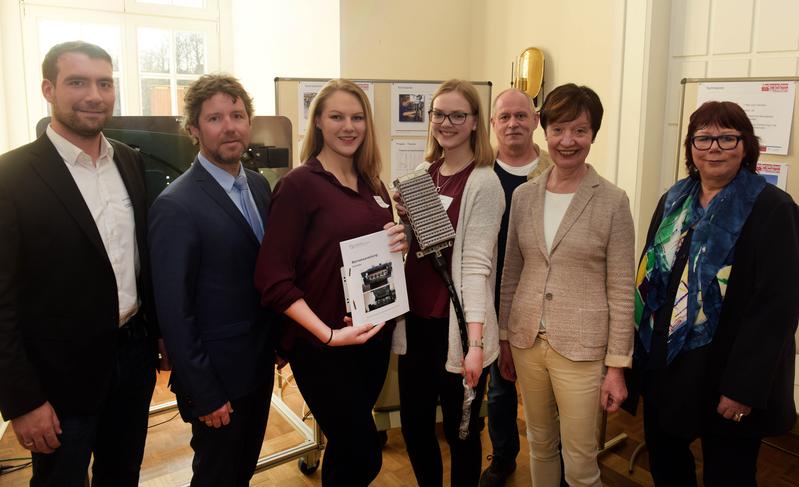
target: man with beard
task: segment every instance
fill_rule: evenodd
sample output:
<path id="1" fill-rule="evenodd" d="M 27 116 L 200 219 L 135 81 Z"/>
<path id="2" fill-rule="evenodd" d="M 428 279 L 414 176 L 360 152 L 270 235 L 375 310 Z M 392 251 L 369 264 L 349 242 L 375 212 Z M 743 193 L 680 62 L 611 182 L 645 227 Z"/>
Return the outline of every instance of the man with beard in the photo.
<path id="1" fill-rule="evenodd" d="M 552 163 L 548 153 L 539 149 L 532 139 L 533 132 L 538 125 L 538 115 L 533 109 L 532 101 L 528 95 L 520 90 L 511 88 L 502 92 L 495 98 L 491 122 L 497 141 L 497 155 L 494 169 L 504 190 L 506 204 L 501 223 L 498 241 L 498 248 L 495 309 L 499 309 L 499 291 L 501 282 L 507 236 L 512 194 L 518 186 L 544 172 Z M 514 376 L 508 379 L 501 377 L 498 360 L 490 366 L 490 379 L 488 393 L 488 415 L 489 433 L 493 448 L 491 463 L 481 476 L 480 487 L 504 487 L 507 478 L 516 468 L 515 460 L 520 448 L 518 428 L 516 423 L 518 402 Z M 500 345 L 509 356 L 510 351 L 507 339 L 500 330 Z"/>
<path id="2" fill-rule="evenodd" d="M 251 98 L 238 81 L 229 75 L 204 75 L 191 85 L 185 94 L 184 127 L 199 146 L 199 152 L 190 169 L 178 178 L 161 193 L 152 206 L 149 238 L 157 312 L 174 367 L 171 383 L 183 419 L 192 425 L 191 447 L 194 451 L 192 486 L 246 486 L 253 474 L 265 433 L 274 374 L 274 354 L 269 335 L 273 320 L 261 306 L 253 281 L 256 260 L 266 224 L 270 200 L 270 188 L 264 177 L 243 167 L 240 160 L 249 143 L 253 110 Z"/>
<path id="3" fill-rule="evenodd" d="M 42 92 L 52 108 L 52 121 L 38 140 L 0 156 L 0 301 L 0 411 L 11 423 L 20 445 L 32 452 L 33 474 L 31 486 L 83 486 L 92 454 L 93 486 L 137 486 L 146 435 L 150 401 L 155 381 L 158 329 L 151 306 L 146 239 L 146 200 L 143 164 L 138 154 L 123 144 L 105 138 L 101 131 L 113 113 L 115 94 L 111 57 L 101 47 L 76 40 L 54 46 L 44 58 Z"/>

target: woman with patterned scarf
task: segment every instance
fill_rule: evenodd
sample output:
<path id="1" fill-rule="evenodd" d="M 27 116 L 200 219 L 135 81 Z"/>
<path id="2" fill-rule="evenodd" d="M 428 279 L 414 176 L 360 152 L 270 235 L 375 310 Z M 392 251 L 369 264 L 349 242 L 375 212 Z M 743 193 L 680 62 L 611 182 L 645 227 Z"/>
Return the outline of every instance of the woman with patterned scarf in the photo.
<path id="1" fill-rule="evenodd" d="M 771 185 L 755 172 L 760 147 L 751 123 L 740 106 L 730 102 L 706 102 L 691 115 L 684 146 L 689 177 L 678 181 L 661 199 L 653 217 L 636 278 L 636 337 L 633 373 L 628 376 L 630 395 L 627 406 L 633 413 L 639 392 L 644 399 L 644 426 L 652 476 L 657 486 L 696 486 L 695 464 L 689 445 L 694 439 L 701 438 L 705 486 L 756 486 L 756 466 L 761 437 L 786 433 L 795 422 L 795 407 L 793 397 L 795 341 L 799 307 L 799 209 L 788 194 Z"/>

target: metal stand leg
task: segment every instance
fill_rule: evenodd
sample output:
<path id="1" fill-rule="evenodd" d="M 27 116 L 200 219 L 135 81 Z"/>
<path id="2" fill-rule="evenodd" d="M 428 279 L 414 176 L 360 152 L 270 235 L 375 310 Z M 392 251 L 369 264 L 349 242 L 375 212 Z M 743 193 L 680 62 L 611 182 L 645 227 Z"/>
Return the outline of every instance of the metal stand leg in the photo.
<path id="1" fill-rule="evenodd" d="M 632 474 L 634 470 L 634 465 L 637 457 L 646 446 L 646 442 L 641 442 L 635 449 L 631 456 L 628 469 L 628 473 Z"/>
<path id="2" fill-rule="evenodd" d="M 624 433 L 620 433 L 609 441 L 605 441 L 607 425 L 607 411 L 603 410 L 602 413 L 602 418 L 600 426 L 599 439 L 599 453 L 600 455 L 613 448 L 628 438 L 628 436 Z"/>
<path id="3" fill-rule="evenodd" d="M 256 464 L 255 472 L 263 470 L 297 459 L 300 471 L 308 476 L 316 471 L 320 463 L 321 455 L 325 445 L 324 437 L 318 424 L 314 421 L 313 427 L 305 424 L 304 419 L 293 412 L 283 400 L 284 385 L 291 379 L 285 379 L 279 371 L 276 378 L 279 389 L 279 394 L 272 393 L 271 404 L 272 410 L 277 412 L 302 435 L 303 441 L 299 444 L 281 451 L 260 458 Z M 153 415 L 177 409 L 177 402 L 175 400 L 151 406 L 149 414 Z"/>

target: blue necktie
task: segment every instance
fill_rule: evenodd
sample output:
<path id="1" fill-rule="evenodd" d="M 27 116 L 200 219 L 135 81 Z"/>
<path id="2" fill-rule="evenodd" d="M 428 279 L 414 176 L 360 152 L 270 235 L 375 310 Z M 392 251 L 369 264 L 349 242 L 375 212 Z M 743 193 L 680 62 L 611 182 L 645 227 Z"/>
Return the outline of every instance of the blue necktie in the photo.
<path id="1" fill-rule="evenodd" d="M 259 217 L 258 211 L 251 196 L 245 173 L 240 175 L 236 179 L 234 185 L 237 189 L 239 193 L 240 203 L 240 207 L 244 217 L 248 222 L 256 236 L 257 240 L 261 243 L 264 233 L 262 223 Z"/>

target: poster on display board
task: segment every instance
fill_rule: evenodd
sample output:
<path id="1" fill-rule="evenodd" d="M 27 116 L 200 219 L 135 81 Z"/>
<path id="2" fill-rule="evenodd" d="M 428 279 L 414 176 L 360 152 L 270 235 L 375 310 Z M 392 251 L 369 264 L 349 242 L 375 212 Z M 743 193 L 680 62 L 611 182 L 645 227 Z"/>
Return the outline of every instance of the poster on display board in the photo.
<path id="1" fill-rule="evenodd" d="M 298 135 L 303 136 L 306 132 L 308 120 L 308 115 L 312 101 L 326 83 L 326 81 L 302 81 L 299 83 L 298 110 L 298 124 L 297 131 Z M 374 90 L 373 83 L 361 81 L 352 81 L 364 91 L 373 110 L 374 110 Z"/>
<path id="2" fill-rule="evenodd" d="M 787 182 L 788 164 L 784 163 L 763 161 L 759 161 L 756 168 L 756 172 L 765 178 L 767 182 L 775 186 L 784 191 L 787 191 Z"/>
<path id="3" fill-rule="evenodd" d="M 426 136 L 428 126 L 428 112 L 431 108 L 432 96 L 439 85 L 428 83 L 391 83 L 391 136 Z"/>
<path id="4" fill-rule="evenodd" d="M 424 153 L 426 146 L 426 139 L 393 139 L 391 142 L 391 177 L 390 181 L 394 181 L 399 177 L 415 170 L 418 165 L 424 161 Z"/>
<path id="5" fill-rule="evenodd" d="M 792 127 L 793 109 L 795 102 L 795 81 L 754 81 L 750 82 L 708 82 L 700 83 L 698 87 L 696 107 L 700 106 L 707 101 L 728 101 L 735 102 L 743 108 L 753 125 L 756 134 L 760 139 L 760 152 L 766 154 L 787 155 Z"/>

